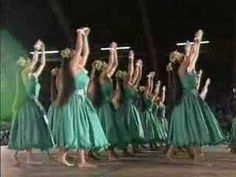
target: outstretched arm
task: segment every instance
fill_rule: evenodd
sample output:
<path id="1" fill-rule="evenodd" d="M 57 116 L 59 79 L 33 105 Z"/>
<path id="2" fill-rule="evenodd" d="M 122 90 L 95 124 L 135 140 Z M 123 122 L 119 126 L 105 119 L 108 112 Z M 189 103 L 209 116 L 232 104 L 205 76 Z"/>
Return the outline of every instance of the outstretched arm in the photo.
<path id="1" fill-rule="evenodd" d="M 210 84 L 211 81 L 209 77 L 206 81 L 204 86 L 200 94 L 200 96 L 204 101 L 208 92 L 208 88 Z"/>
<path id="2" fill-rule="evenodd" d="M 83 67 L 86 65 L 87 61 L 90 51 L 89 47 L 88 36 L 90 32 L 90 29 L 88 27 L 85 27 L 84 29 L 83 27 L 83 31 L 84 33 L 83 37 L 82 41 L 83 39 L 83 43 L 82 54 L 80 62 L 79 60 L 79 64 L 82 68 Z"/>
<path id="3" fill-rule="evenodd" d="M 107 76 L 110 78 L 115 72 L 118 65 L 118 59 L 117 52 L 116 47 L 117 49 L 117 44 L 114 42 L 112 42 L 110 46 L 111 48 L 109 58 L 108 65 L 106 71 L 105 71 Z"/>
<path id="4" fill-rule="evenodd" d="M 162 90 L 161 102 L 164 103 L 166 96 L 166 87 L 164 86 L 163 85 Z"/>
<path id="5" fill-rule="evenodd" d="M 153 95 L 153 100 L 156 100 L 159 95 L 161 82 L 159 79 L 155 85 L 154 94 L 153 93 L 154 97 Z"/>
<path id="6" fill-rule="evenodd" d="M 129 60 L 128 69 L 128 83 L 132 83 L 131 82 L 133 78 L 134 66 L 134 53 L 131 49 L 129 52 L 129 57 L 128 55 Z"/>
<path id="7" fill-rule="evenodd" d="M 136 64 L 136 67 L 138 71 L 137 78 L 133 83 L 132 86 L 133 84 L 134 88 L 137 88 L 141 80 L 142 76 L 142 71 L 143 65 L 142 60 L 138 60 Z"/>
<path id="8" fill-rule="evenodd" d="M 42 72 L 44 68 L 46 63 L 45 50 L 45 46 L 43 42 L 42 41 L 41 47 L 41 51 L 42 51 L 40 64 L 36 71 L 33 73 L 36 77 L 40 77 L 39 76 Z"/>
<path id="9" fill-rule="evenodd" d="M 197 73 L 197 80 L 198 78 L 197 85 L 197 89 L 198 91 L 201 83 L 202 74 L 202 70 L 198 70 L 200 71 Z"/>
<path id="10" fill-rule="evenodd" d="M 83 38 L 82 36 L 84 32 L 83 31 L 82 29 L 77 29 L 77 34 L 75 48 L 75 53 L 73 57 L 72 61 L 74 65 L 78 65 L 81 59 L 81 55 L 83 46 L 83 42 L 82 38 Z"/>
<path id="11" fill-rule="evenodd" d="M 201 39 L 202 41 L 203 32 L 202 30 L 198 30 L 196 34 L 195 33 L 194 43 L 191 48 L 190 50 L 189 57 L 188 55 L 187 59 L 189 63 L 187 70 L 188 68 L 188 71 L 191 71 L 195 69 L 196 62 L 198 58 L 199 54 L 200 46 Z"/>

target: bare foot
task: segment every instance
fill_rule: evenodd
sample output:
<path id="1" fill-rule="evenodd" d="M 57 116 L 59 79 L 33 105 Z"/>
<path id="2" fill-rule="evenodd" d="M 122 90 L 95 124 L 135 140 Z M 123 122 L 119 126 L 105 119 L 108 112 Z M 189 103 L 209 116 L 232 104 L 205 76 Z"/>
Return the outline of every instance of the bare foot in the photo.
<path id="1" fill-rule="evenodd" d="M 71 167 L 75 165 L 73 164 L 68 162 L 65 158 L 66 157 L 59 157 L 57 160 L 58 162 L 66 166 Z"/>
<path id="2" fill-rule="evenodd" d="M 166 156 L 167 160 L 169 160 L 171 162 L 175 161 L 174 160 L 171 155 L 167 153 Z"/>
<path id="3" fill-rule="evenodd" d="M 80 168 L 97 168 L 97 165 L 85 162 L 83 163 L 79 163 L 78 166 Z"/>
<path id="4" fill-rule="evenodd" d="M 21 163 L 18 158 L 17 155 L 14 154 L 12 157 L 13 158 L 15 162 L 13 166 L 18 167 L 22 164 Z"/>
<path id="5" fill-rule="evenodd" d="M 108 160 L 111 161 L 117 161 L 118 159 L 115 155 L 111 155 L 111 153 L 108 157 Z"/>

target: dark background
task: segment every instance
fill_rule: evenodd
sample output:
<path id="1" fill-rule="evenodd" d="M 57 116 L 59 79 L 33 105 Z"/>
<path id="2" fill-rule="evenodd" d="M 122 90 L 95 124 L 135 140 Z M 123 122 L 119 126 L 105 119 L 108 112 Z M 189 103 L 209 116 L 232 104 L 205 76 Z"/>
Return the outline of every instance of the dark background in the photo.
<path id="1" fill-rule="evenodd" d="M 212 105 L 220 105 L 223 111 L 227 114 L 228 101 L 231 89 L 236 82 L 236 54 L 235 50 L 236 46 L 236 6 L 234 0 L 222 1 L 210 0 L 206 1 L 202 0 L 195 1 L 185 0 L 131 0 L 127 1 L 117 0 L 88 0 L 84 1 L 80 0 L 2 0 L 2 27 L 18 40 L 27 51 L 31 50 L 34 43 L 38 38 L 42 39 L 46 44 L 47 50 L 60 49 L 67 47 L 73 47 L 76 27 L 88 26 L 92 29 L 90 37 L 91 54 L 89 63 L 94 59 L 106 58 L 108 53 L 99 51 L 100 47 L 108 46 L 110 42 L 115 41 L 120 45 L 128 45 L 132 46 L 136 53 L 137 58 L 143 58 L 145 66 L 145 72 L 152 70 L 158 71 L 158 76 L 165 84 L 167 79 L 166 66 L 168 62 L 168 54 L 175 49 L 183 50 L 181 47 L 177 48 L 176 43 L 192 39 L 193 35 L 200 27 L 205 33 L 203 40 L 211 40 L 210 44 L 202 46 L 198 63 L 198 67 L 204 70 L 204 80 L 209 76 L 212 80 L 207 100 Z M 42 99 L 45 104 L 49 104 L 49 71 L 56 63 L 49 62 L 41 79 L 43 83 Z M 120 52 L 120 68 L 126 68 L 127 62 L 126 56 L 127 52 Z M 1 74 L 7 78 L 9 74 L 8 66 L 7 62 L 3 62 Z M 7 83 L 13 82 L 14 79 L 9 79 Z M 0 61 L 4 61 L 3 56 Z"/>

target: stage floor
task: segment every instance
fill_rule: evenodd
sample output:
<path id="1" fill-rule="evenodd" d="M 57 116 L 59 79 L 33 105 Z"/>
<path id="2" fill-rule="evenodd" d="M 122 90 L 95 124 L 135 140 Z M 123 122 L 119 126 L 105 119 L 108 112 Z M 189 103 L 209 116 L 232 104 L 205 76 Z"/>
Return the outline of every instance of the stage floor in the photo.
<path id="1" fill-rule="evenodd" d="M 81 169 L 74 167 L 66 167 L 59 165 L 54 161 L 49 160 L 45 153 L 36 152 L 36 157 L 44 162 L 44 165 L 40 166 L 31 166 L 23 164 L 19 167 L 14 167 L 11 157 L 12 151 L 8 150 L 5 146 L 1 146 L 1 177 L 236 177 L 236 154 L 231 154 L 225 145 L 212 148 L 204 148 L 207 160 L 200 165 L 193 164 L 184 154 L 178 154 L 177 161 L 170 163 L 161 152 L 147 152 L 140 154 L 138 154 L 134 157 L 121 157 L 119 161 L 115 162 L 109 162 L 105 160 L 105 157 L 101 160 L 95 162 L 100 166 L 95 169 Z M 23 162 L 25 159 L 25 154 L 21 153 L 19 156 Z"/>

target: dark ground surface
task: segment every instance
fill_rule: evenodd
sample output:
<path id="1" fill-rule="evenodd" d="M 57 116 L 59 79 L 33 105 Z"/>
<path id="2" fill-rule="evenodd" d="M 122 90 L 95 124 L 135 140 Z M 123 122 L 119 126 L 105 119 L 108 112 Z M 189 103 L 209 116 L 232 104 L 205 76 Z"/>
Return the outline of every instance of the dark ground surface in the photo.
<path id="1" fill-rule="evenodd" d="M 36 152 L 36 156 L 38 160 L 42 160 L 44 164 L 40 166 L 31 166 L 23 164 L 19 167 L 13 167 L 13 160 L 11 157 L 12 151 L 8 150 L 6 146 L 1 146 L 1 177 L 72 177 L 236 177 L 236 155 L 230 153 L 226 146 L 220 146 L 212 148 L 204 148 L 206 155 L 206 160 L 201 164 L 193 164 L 191 160 L 188 160 L 184 154 L 180 153 L 175 157 L 177 157 L 174 162 L 170 162 L 167 160 L 162 152 L 147 152 L 140 154 L 136 154 L 135 157 L 122 157 L 116 162 L 108 162 L 103 156 L 101 160 L 95 162 L 100 166 L 95 169 L 80 169 L 76 167 L 65 167 L 60 165 L 56 162 L 48 159 L 47 154 L 45 153 Z M 25 160 L 25 154 L 20 152 L 19 157 L 23 163 Z"/>

